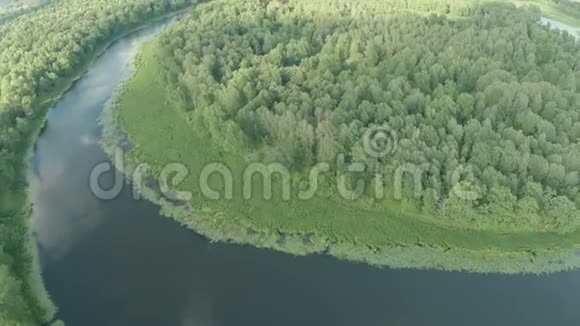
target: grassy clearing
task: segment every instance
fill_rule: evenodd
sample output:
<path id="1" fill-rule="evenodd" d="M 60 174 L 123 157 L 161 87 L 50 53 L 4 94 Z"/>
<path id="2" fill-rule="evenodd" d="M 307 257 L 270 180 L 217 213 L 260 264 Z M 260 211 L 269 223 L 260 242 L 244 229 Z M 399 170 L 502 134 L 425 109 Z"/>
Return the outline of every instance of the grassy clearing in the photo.
<path id="1" fill-rule="evenodd" d="M 241 152 L 221 150 L 212 144 L 213 130 L 228 126 L 217 126 L 202 120 L 187 121 L 182 113 L 173 107 L 162 83 L 155 42 L 144 47 L 136 74 L 121 90 L 115 104 L 117 109 L 107 113 L 118 115 L 120 126 L 128 135 L 133 147 L 130 156 L 133 166 L 139 163 L 149 163 L 154 174 L 167 164 L 178 162 L 187 165 L 190 173 L 178 188 L 192 192 L 194 198 L 185 206 L 176 206 L 158 196 L 153 189 L 142 188 L 148 198 L 162 205 L 164 212 L 188 227 L 192 228 L 214 240 L 223 240 L 276 249 L 295 254 L 326 253 L 343 258 L 383 266 L 512 273 L 528 272 L 533 273 L 549 272 L 580 267 L 580 257 L 574 253 L 580 243 L 580 232 L 566 234 L 521 232 L 504 234 L 493 232 L 454 230 L 432 223 L 430 217 L 401 203 L 390 202 L 380 211 L 356 207 L 334 197 L 318 197 L 305 201 L 294 199 L 288 202 L 277 200 L 264 200 L 260 195 L 245 201 L 241 195 L 241 182 L 234 182 L 234 199 L 216 201 L 205 198 L 200 191 L 197 179 L 206 163 L 223 162 L 233 170 L 234 180 L 240 181 L 246 160 Z M 260 180 L 254 180 L 255 189 L 261 189 Z M 217 190 L 222 186 L 219 180 L 213 180 Z M 273 189 L 278 189 L 281 181 L 277 180 Z M 109 135 L 113 134 L 110 130 L 116 126 L 108 125 Z M 275 192 L 274 198 L 281 195 Z"/>
<path id="2" fill-rule="evenodd" d="M 576 27 L 580 27 L 580 11 L 568 10 L 564 7 L 554 1 L 546 0 L 510 0 L 519 7 L 524 6 L 534 6 L 541 10 L 542 14 L 547 17 Z"/>

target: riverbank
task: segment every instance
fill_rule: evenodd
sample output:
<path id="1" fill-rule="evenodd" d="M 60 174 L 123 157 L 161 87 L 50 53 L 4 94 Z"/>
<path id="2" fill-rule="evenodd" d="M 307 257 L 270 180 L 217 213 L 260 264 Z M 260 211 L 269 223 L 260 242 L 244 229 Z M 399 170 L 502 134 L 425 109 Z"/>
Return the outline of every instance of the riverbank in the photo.
<path id="1" fill-rule="evenodd" d="M 9 213 L 15 221 L 19 221 L 21 230 L 25 230 L 25 234 L 19 235 L 24 248 L 10 252 L 13 258 L 13 268 L 17 276 L 23 281 L 22 286 L 25 298 L 28 303 L 30 314 L 37 320 L 32 324 L 43 324 L 51 320 L 55 314 L 56 310 L 43 286 L 37 252 L 30 225 L 30 216 L 32 208 L 29 203 L 28 188 L 23 186 L 19 190 L 1 194 L 0 199 L 7 204 L 2 206 L 2 212 L 19 212 L 18 214 Z M 131 26 L 124 31 L 119 33 L 113 38 L 95 48 L 91 55 L 83 60 L 75 69 L 68 78 L 59 80 L 57 85 L 50 93 L 42 94 L 36 99 L 33 105 L 36 109 L 33 115 L 27 119 L 27 131 L 20 141 L 21 151 L 15 154 L 23 163 L 16 171 L 16 178 L 24 179 L 28 171 L 28 163 L 31 159 L 35 141 L 44 128 L 47 113 L 87 70 L 108 48 L 118 40 L 156 22 L 179 14 L 189 9 L 188 7 L 179 11 L 155 17 L 139 24 Z"/>
<path id="2" fill-rule="evenodd" d="M 565 3 L 559 3 L 555 1 L 541 0 L 510 0 L 519 7 L 526 7 L 535 6 L 541 13 L 543 15 L 547 17 L 576 27 L 580 27 L 580 5 L 571 1 L 567 3 L 571 4 L 576 6 L 576 9 L 564 7 Z"/>
<path id="3" fill-rule="evenodd" d="M 3 5 L 8 7 L 3 12 L 0 8 L 0 24 L 4 24 L 17 17 L 21 15 L 27 14 L 35 10 L 41 9 L 44 6 L 48 4 L 48 0 L 39 0 L 35 3 L 32 3 L 25 7 L 10 7 L 10 5 L 4 4 Z"/>
<path id="4" fill-rule="evenodd" d="M 103 120 L 105 127 L 103 146 L 110 156 L 117 147 L 132 148 L 125 162 L 124 172 L 130 179 L 135 167 L 142 163 L 149 164 L 154 177 L 164 165 L 176 162 L 184 163 L 191 171 L 178 190 L 193 191 L 193 199 L 185 203 L 176 204 L 160 195 L 157 189 L 146 182 L 136 185 L 147 199 L 161 206 L 164 214 L 214 241 L 223 241 L 277 250 L 296 255 L 319 253 L 378 266 L 401 268 L 436 269 L 485 273 L 541 273 L 561 271 L 580 267 L 580 257 L 576 253 L 580 237 L 580 232 L 563 234 L 543 232 L 498 233 L 448 229 L 416 219 L 407 211 L 390 212 L 387 217 L 381 217 L 381 212 L 357 208 L 320 198 L 305 201 L 271 202 L 256 199 L 246 202 L 239 197 L 229 201 L 214 201 L 203 197 L 193 185 L 203 166 L 219 158 L 234 170 L 234 175 L 240 176 L 240 157 L 235 153 L 227 153 L 224 158 L 207 144 L 208 137 L 203 130 L 191 131 L 184 118 L 171 104 L 171 99 L 158 77 L 160 73 L 155 42 L 146 46 L 137 62 L 137 71 L 118 93 L 115 101 L 105 109 Z M 327 224 L 310 211 L 333 216 L 332 224 Z M 340 230 L 350 229 L 348 235 Z M 277 222 L 272 225 L 272 215 Z M 157 155 L 160 150 L 164 156 Z"/>

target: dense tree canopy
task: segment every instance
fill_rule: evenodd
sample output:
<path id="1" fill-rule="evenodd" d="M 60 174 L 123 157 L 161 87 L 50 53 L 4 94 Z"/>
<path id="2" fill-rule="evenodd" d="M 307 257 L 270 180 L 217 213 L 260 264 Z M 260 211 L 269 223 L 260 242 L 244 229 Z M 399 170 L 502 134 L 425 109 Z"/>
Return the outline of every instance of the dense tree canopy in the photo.
<path id="1" fill-rule="evenodd" d="M 422 178 L 422 192 L 418 195 L 409 190 L 404 195 L 405 200 L 460 227 L 477 229 L 525 227 L 535 230 L 569 231 L 580 225 L 580 98 L 577 90 L 580 80 L 580 50 L 573 36 L 552 31 L 530 14 L 507 5 L 485 5 L 460 1 L 301 1 L 297 0 L 275 1 L 244 0 L 232 5 L 227 1 L 217 1 L 203 8 L 162 35 L 160 52 L 168 86 L 176 102 L 194 120 L 203 115 L 233 122 L 238 130 L 216 131 L 217 145 L 247 147 L 253 159 L 281 162 L 300 173 L 320 161 L 333 161 L 338 154 L 345 154 L 348 161 L 385 166 L 385 187 L 393 194 L 397 172 L 403 166 L 426 167 L 430 178 Z M 398 135 L 398 151 L 379 160 L 363 153 L 361 141 L 369 127 L 387 125 Z M 410 14 L 409 11 L 447 14 L 451 16 Z M 472 196 L 460 196 L 464 189 L 471 189 Z M 457 174 L 469 176 L 458 181 Z"/>
<path id="2" fill-rule="evenodd" d="M 44 296 L 34 290 L 38 284 L 31 284 L 39 278 L 34 268 L 27 219 L 30 209 L 25 198 L 26 172 L 24 160 L 30 146 L 31 139 L 39 129 L 48 107 L 108 42 L 123 33 L 147 21 L 193 2 L 184 0 L 103 0 L 99 1 L 79 0 L 55 0 L 37 10 L 22 13 L 0 25 L 0 325 L 37 325 L 51 317 L 53 310 Z M 23 8 L 41 1 L 19 1 L 3 9 Z"/>

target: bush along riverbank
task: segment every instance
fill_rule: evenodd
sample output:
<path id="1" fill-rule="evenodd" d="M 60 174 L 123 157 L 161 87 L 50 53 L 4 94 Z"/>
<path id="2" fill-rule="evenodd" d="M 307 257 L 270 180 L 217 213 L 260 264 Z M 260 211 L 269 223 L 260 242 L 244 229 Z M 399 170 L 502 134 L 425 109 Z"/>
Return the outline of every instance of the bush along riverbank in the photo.
<path id="1" fill-rule="evenodd" d="M 368 115 L 376 119 L 378 107 L 373 108 L 372 96 L 380 96 L 383 86 L 400 99 L 393 102 L 385 119 L 392 119 L 397 107 L 404 113 L 414 112 L 412 119 L 426 119 L 424 111 L 436 104 L 431 96 L 447 97 L 450 115 L 439 122 L 456 121 L 458 126 L 445 126 L 429 138 L 440 139 L 439 148 L 452 145 L 450 132 L 458 128 L 460 114 L 465 121 L 476 120 L 475 112 L 459 106 L 454 82 L 445 80 L 459 75 L 426 76 L 425 90 L 413 90 L 419 82 L 398 65 L 383 67 L 385 74 L 373 74 L 369 66 L 408 57 L 413 51 L 390 44 L 402 54 L 385 52 L 379 48 L 375 58 L 364 52 L 370 45 L 348 43 L 361 38 L 333 36 L 332 31 L 358 31 L 341 25 L 350 23 L 367 35 L 376 28 L 365 24 L 387 24 L 388 35 L 401 35 L 412 26 L 418 27 L 416 38 L 430 31 L 439 35 L 464 40 L 465 33 L 504 35 L 516 25 L 530 30 L 529 34 L 571 45 L 570 40 L 539 25 L 532 16 L 511 6 L 498 5 L 461 9 L 466 17 L 456 20 L 440 16 L 416 16 L 407 11 L 375 17 L 376 11 L 354 5 L 344 13 L 329 12 L 337 2 L 329 0 L 323 4 L 306 5 L 298 0 L 289 3 L 245 1 L 233 7 L 226 1 L 217 1 L 197 8 L 191 15 L 161 34 L 157 40 L 145 46 L 138 60 L 136 73 L 119 91 L 104 113 L 104 147 L 144 197 L 160 205 L 163 213 L 212 240 L 246 244 L 301 255 L 317 253 L 380 266 L 478 272 L 487 273 L 545 273 L 577 268 L 580 264 L 577 250 L 580 239 L 573 207 L 570 220 L 560 221 L 545 215 L 546 206 L 528 214 L 499 208 L 516 209 L 517 205 L 490 201 L 494 198 L 512 199 L 522 204 L 529 200 L 510 193 L 509 180 L 501 176 L 501 166 L 482 170 L 496 171 L 497 189 L 484 194 L 488 180 L 477 174 L 457 188 L 450 183 L 449 192 L 430 206 L 427 192 L 398 199 L 392 194 L 398 189 L 383 184 L 387 194 L 378 201 L 364 190 L 358 200 L 349 200 L 339 195 L 333 178 L 319 180 L 319 192 L 305 200 L 296 195 L 311 175 L 306 168 L 321 158 L 320 149 L 330 144 L 340 144 L 341 115 L 355 115 L 364 111 L 361 93 L 348 101 L 361 101 L 357 110 L 340 112 L 341 102 L 335 109 L 303 122 L 297 119 L 309 113 L 300 111 L 304 107 L 316 108 L 307 101 L 339 99 L 350 91 L 363 92 L 354 86 L 385 75 L 390 78 L 366 89 Z M 289 179 L 273 177 L 271 199 L 262 197 L 267 188 L 258 177 L 244 183 L 248 165 L 282 162 L 291 175 Z M 506 70 L 475 75 L 464 91 L 479 87 L 489 92 L 496 87 L 517 87 L 517 77 Z M 330 75 L 306 77 L 307 73 L 323 62 L 343 72 L 339 78 L 350 88 L 333 91 Z M 406 140 L 403 122 L 411 119 L 388 120 L 389 130 L 398 133 L 398 147 L 413 145 L 413 136 L 430 129 L 427 124 L 418 125 Z M 485 116 L 500 109 L 486 108 L 485 91 L 475 91 L 473 108 Z M 504 62 L 511 55 L 492 52 L 489 64 L 498 68 L 509 68 Z M 488 198 L 473 206 L 460 196 L 452 197 L 461 190 Z M 344 147 L 351 163 L 364 146 L 354 141 L 350 150 Z M 481 127 L 491 133 L 500 132 L 488 116 Z M 243 54 L 227 44 L 246 44 L 250 54 Z M 270 37 L 254 41 L 243 39 L 254 35 L 241 29 Z M 322 126 L 314 132 L 307 124 L 322 118 Z M 315 26 L 314 30 L 286 27 L 285 22 L 300 26 Z M 324 49 L 345 41 L 344 50 Z M 325 84 L 329 89 L 323 92 L 307 88 Z M 351 81 L 346 69 L 352 74 L 361 73 L 362 79 Z M 245 197 L 248 182 L 257 195 Z M 287 182 L 293 187 L 288 199 L 283 190 Z M 212 165 L 215 178 L 202 176 Z M 550 83 L 537 81 L 538 85 L 556 91 Z M 347 180 L 348 189 L 354 189 L 357 179 Z M 290 94 L 286 100 L 284 93 L 296 89 L 309 90 Z M 231 187 L 220 176 L 233 176 Z M 205 31 L 222 35 L 204 39 Z M 230 12 L 244 18 L 229 20 Z M 404 196 L 405 186 L 415 184 L 406 180 L 401 188 Z M 465 129 L 457 134 L 465 143 Z M 557 199 L 557 191 L 546 194 Z M 350 21 L 358 15 L 367 19 Z M 441 64 L 441 73 L 450 68 Z M 381 7 L 380 2 L 364 2 Z M 481 49 L 469 53 L 486 53 Z M 296 143 L 283 143 L 289 138 Z M 311 79 L 314 86 L 305 85 Z"/>
<path id="2" fill-rule="evenodd" d="M 98 2 L 78 0 L 68 1 L 55 1 L 29 13 L 23 14 L 0 26 L 0 77 L 0 201 L 0 284 L 5 291 L 0 292 L 0 325 L 29 325 L 34 326 L 45 324 L 53 318 L 56 310 L 43 286 L 29 219 L 31 208 L 27 194 L 27 182 L 28 164 L 34 142 L 44 124 L 47 112 L 74 83 L 100 54 L 115 40 L 139 28 L 192 5 L 192 1 L 102 1 Z"/>

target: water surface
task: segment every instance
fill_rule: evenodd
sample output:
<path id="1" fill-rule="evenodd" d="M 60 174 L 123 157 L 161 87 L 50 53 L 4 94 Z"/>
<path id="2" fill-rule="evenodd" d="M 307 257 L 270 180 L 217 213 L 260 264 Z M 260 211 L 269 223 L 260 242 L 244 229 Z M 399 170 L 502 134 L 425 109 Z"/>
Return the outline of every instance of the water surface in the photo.
<path id="1" fill-rule="evenodd" d="M 556 29 L 567 32 L 571 35 L 577 38 L 577 39 L 580 38 L 580 28 L 575 27 L 562 22 L 545 17 L 541 17 L 539 22 L 545 25 L 549 25 L 551 28 Z"/>
<path id="2" fill-rule="evenodd" d="M 580 325 L 580 272 L 568 272 L 545 276 L 511 276 L 380 269 L 344 262 L 321 256 L 298 257 L 247 247 L 212 243 L 159 215 L 159 209 L 150 203 L 133 200 L 128 188 L 116 201 L 101 201 L 91 194 L 89 182 L 90 169 L 107 158 L 98 145 L 101 131 L 96 119 L 117 85 L 129 76 L 132 70 L 131 61 L 140 43 L 160 30 L 158 25 L 117 42 L 64 97 L 49 114 L 47 129 L 38 141 L 31 178 L 31 194 L 34 204 L 33 226 L 40 252 L 45 281 L 49 292 L 60 309 L 59 316 L 70 326 L 377 326 L 397 325 L 462 326 L 517 326 Z"/>

